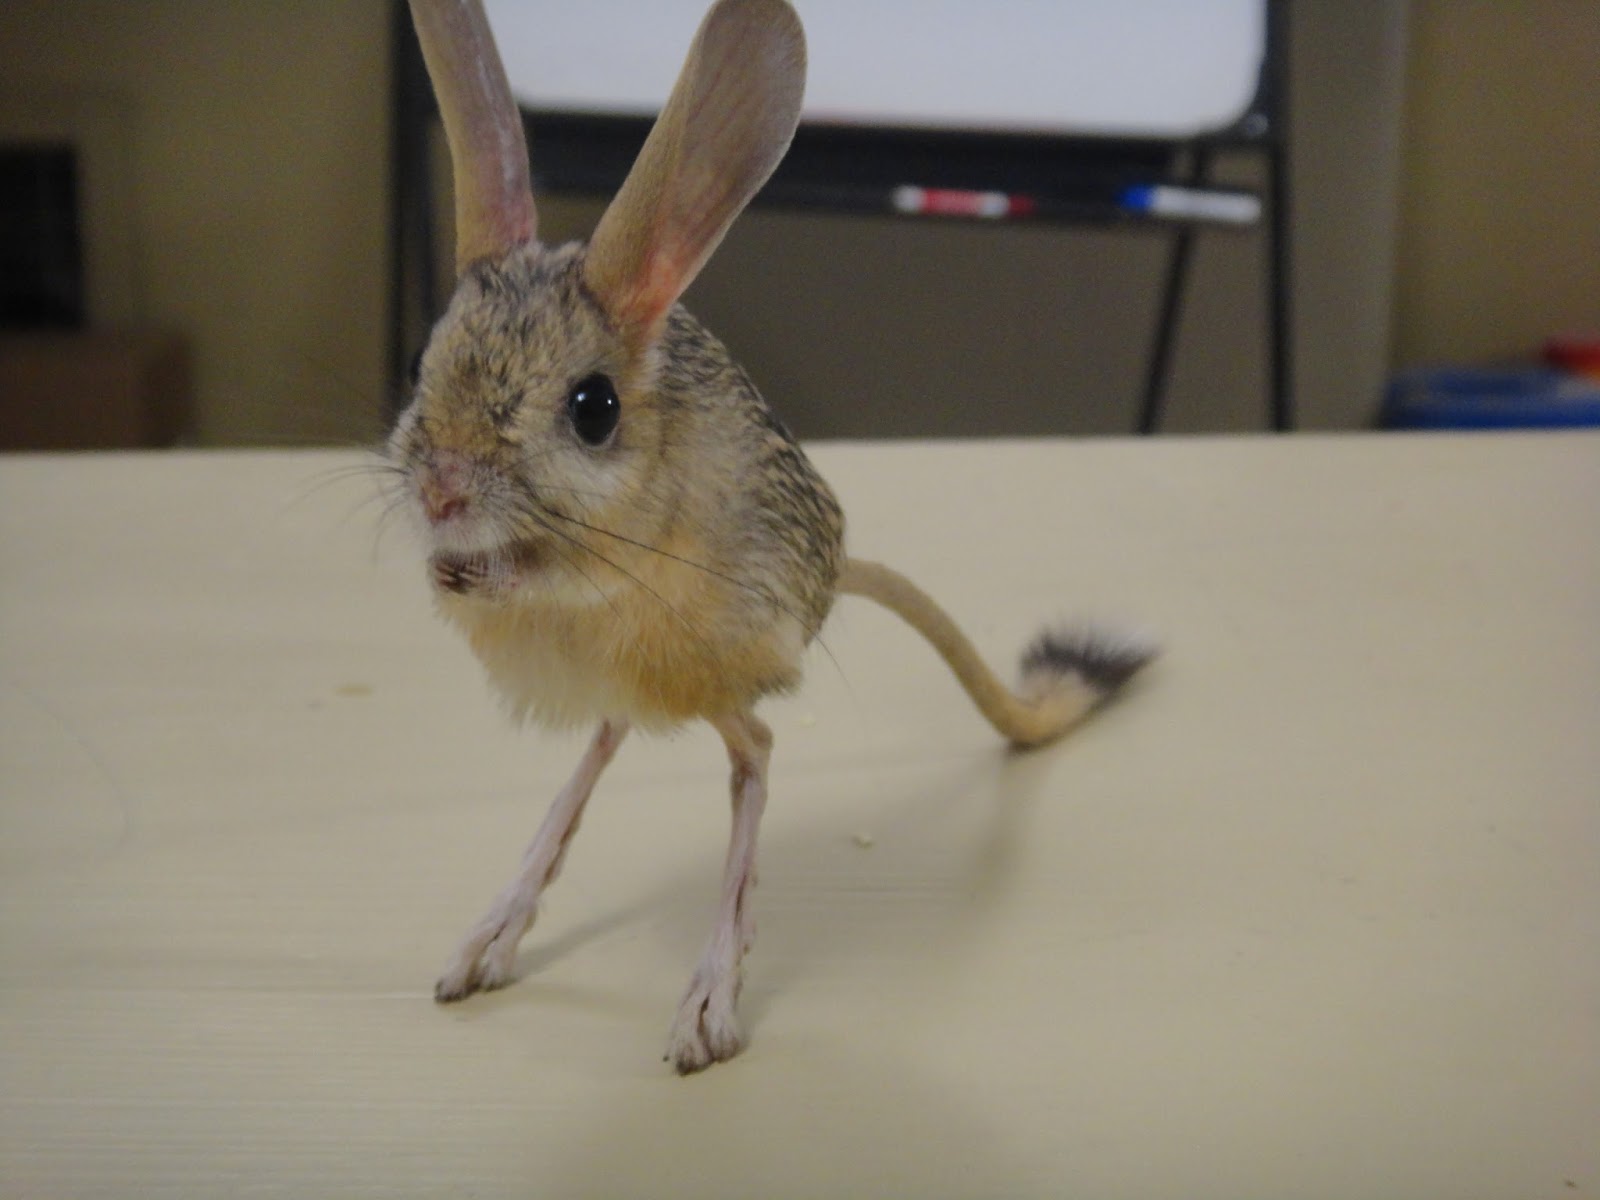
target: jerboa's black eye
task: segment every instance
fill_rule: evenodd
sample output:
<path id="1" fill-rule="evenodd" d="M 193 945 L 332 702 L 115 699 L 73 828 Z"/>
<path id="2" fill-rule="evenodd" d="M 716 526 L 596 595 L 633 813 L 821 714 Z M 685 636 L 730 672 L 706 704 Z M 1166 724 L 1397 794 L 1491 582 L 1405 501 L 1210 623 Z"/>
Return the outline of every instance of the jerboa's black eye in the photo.
<path id="1" fill-rule="evenodd" d="M 620 416 L 620 402 L 612 380 L 606 375 L 597 373 L 586 377 L 574 385 L 568 395 L 567 408 L 575 432 L 584 443 L 597 447 L 608 439 L 617 426 Z"/>

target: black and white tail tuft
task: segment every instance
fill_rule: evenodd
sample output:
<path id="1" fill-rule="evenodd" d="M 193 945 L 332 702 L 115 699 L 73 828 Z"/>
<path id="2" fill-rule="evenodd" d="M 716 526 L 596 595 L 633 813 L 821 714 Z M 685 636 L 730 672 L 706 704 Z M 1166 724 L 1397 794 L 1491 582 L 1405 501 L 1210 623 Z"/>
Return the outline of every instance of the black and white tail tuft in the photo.
<path id="1" fill-rule="evenodd" d="M 1158 655 L 1158 647 L 1149 639 L 1092 626 L 1048 629 L 1032 643 L 1021 657 L 1021 672 L 1024 691 L 1036 693 L 1069 680 L 1080 683 L 1102 700 L 1109 698 Z"/>

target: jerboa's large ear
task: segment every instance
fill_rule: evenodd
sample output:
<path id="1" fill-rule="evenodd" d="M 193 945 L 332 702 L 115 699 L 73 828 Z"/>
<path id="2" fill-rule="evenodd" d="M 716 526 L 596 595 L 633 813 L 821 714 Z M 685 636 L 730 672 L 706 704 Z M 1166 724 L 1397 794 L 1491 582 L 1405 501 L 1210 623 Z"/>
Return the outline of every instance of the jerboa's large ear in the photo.
<path id="1" fill-rule="evenodd" d="M 787 149 L 799 119 L 805 76 L 805 41 L 799 20 L 785 0 L 719 0 L 703 20 L 673 91 L 619 193 L 601 218 L 591 241 L 584 268 L 586 284 L 629 342 L 642 346 L 657 336 L 669 309 L 698 273 L 738 214 L 768 178 Z"/>
<path id="2" fill-rule="evenodd" d="M 513 247 L 536 237 L 537 221 L 530 181 L 528 155 L 522 122 L 480 0 L 410 0 L 412 16 L 441 113 L 450 149 L 456 201 L 456 264 L 458 275 L 479 259 L 503 257 Z"/>

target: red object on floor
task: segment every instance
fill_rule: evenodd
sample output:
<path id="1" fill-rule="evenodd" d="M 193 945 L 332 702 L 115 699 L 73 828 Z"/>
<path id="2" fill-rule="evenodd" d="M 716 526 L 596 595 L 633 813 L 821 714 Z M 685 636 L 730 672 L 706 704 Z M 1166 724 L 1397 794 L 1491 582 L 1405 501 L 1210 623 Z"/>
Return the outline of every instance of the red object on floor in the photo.
<path id="1" fill-rule="evenodd" d="M 1544 346 L 1544 360 L 1550 365 L 1561 369 L 1595 378 L 1600 378 L 1600 337 L 1559 337 L 1548 339 Z"/>

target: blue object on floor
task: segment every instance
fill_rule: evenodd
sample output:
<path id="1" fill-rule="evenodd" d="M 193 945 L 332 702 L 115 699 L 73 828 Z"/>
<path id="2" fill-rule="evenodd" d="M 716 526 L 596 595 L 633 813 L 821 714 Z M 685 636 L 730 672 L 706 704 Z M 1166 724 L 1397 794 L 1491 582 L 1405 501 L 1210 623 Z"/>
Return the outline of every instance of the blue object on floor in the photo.
<path id="1" fill-rule="evenodd" d="M 1382 425 L 1394 429 L 1463 429 L 1560 428 L 1600 426 L 1600 384 L 1585 377 L 1545 368 L 1503 370 L 1446 368 L 1416 370 L 1399 373 L 1391 380 L 1382 410 Z"/>

